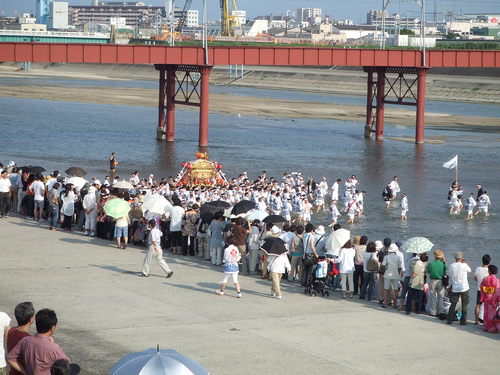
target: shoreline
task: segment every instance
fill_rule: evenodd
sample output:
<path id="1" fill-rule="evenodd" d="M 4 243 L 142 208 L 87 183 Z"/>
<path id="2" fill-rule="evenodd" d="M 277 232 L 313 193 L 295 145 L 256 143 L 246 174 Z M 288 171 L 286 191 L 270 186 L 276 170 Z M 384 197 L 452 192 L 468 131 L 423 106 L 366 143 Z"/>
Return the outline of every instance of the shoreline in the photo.
<path id="1" fill-rule="evenodd" d="M 287 100 L 241 96 L 229 94 L 211 94 L 210 112 L 228 115 L 242 115 L 246 116 L 291 118 L 344 120 L 365 123 L 366 111 L 365 106 L 344 105 L 316 102 L 305 102 L 298 100 Z M 81 87 L 50 85 L 29 85 L 25 86 L 0 86 L 0 97 L 6 97 L 100 104 L 157 107 L 157 91 L 149 89 L 105 87 L 97 86 Z M 444 128 L 481 130 L 490 131 L 500 131 L 500 119 L 491 117 L 472 117 L 426 112 L 426 126 Z M 415 111 L 388 107 L 385 111 L 385 123 L 406 126 L 415 126 Z M 197 110 L 190 106 L 178 105 L 178 107 Z"/>
<path id="2" fill-rule="evenodd" d="M 210 112 L 224 115 L 313 119 L 325 119 L 350 121 L 366 123 L 366 107 L 362 105 L 344 105 L 319 102 L 265 98 L 227 94 L 210 94 Z M 248 74 L 255 77 L 250 81 L 249 76 L 228 83 L 224 68 L 214 69 L 211 79 L 211 85 L 232 85 L 245 87 L 284 90 L 293 90 L 297 92 L 310 92 L 327 94 L 354 95 L 364 95 L 358 89 L 366 90 L 364 79 L 358 72 L 336 71 L 321 72 L 316 69 L 304 69 L 309 74 L 296 73 L 290 68 L 278 69 L 277 75 L 266 77 L 268 70 L 252 71 Z M 158 94 L 157 90 L 151 89 L 92 86 L 79 87 L 70 85 L 44 84 L 31 84 L 20 86 L 0 86 L 0 97 L 8 97 L 103 104 L 157 107 Z M 30 72 L 17 70 L 17 65 L 0 64 L 0 73 L 3 77 L 24 78 L 55 78 L 110 81 L 156 80 L 157 72 L 149 66 L 122 66 L 116 69 L 111 66 L 104 65 L 102 70 L 97 71 L 95 65 L 88 66 L 78 65 L 47 65 L 42 69 L 37 66 Z M 493 117 L 465 116 L 426 112 L 425 123 L 427 127 L 434 127 L 475 131 L 500 131 L 500 119 Z M 404 126 L 415 126 L 415 108 L 408 109 L 396 108 L 387 106 L 385 110 L 385 123 Z M 473 92 L 479 81 L 483 85 L 486 79 L 492 85 L 496 84 L 496 78 L 471 77 L 461 79 L 459 86 L 469 86 L 468 90 Z M 309 79 L 311 70 L 322 84 L 311 90 L 298 90 L 294 87 L 301 87 L 300 82 Z M 438 91 L 441 98 L 453 101 L 453 93 L 464 88 L 443 87 Z M 325 92 L 323 86 L 331 83 L 324 76 L 334 76 L 338 85 Z M 454 81 L 453 76 L 431 76 L 434 81 L 448 80 Z M 476 92 L 476 97 L 471 96 L 467 102 L 485 103 Z M 489 97 L 494 98 L 500 103 L 500 92 L 495 96 L 488 91 Z M 189 108 L 193 110 L 192 106 L 178 105 L 178 108 Z M 433 97 L 428 93 L 428 100 L 440 100 Z M 336 90 L 340 86 L 344 87 L 344 92 Z M 290 76 L 286 79 L 281 79 L 283 74 Z M 352 84 L 346 85 L 350 79 Z M 282 82 L 282 87 L 276 82 Z"/>

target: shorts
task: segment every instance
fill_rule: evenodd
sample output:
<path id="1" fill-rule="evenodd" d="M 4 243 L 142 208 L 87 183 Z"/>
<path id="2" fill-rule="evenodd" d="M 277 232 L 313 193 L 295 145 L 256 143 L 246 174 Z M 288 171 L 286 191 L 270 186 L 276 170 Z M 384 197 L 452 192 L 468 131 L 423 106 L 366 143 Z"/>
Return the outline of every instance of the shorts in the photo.
<path id="1" fill-rule="evenodd" d="M 406 216 L 406 214 L 408 210 L 402 210 L 401 212 L 401 216 Z"/>
<path id="2" fill-rule="evenodd" d="M 170 231 L 170 236 L 171 246 L 173 247 L 177 247 L 182 246 L 182 235 L 181 231 L 172 231 L 171 233 Z"/>
<path id="3" fill-rule="evenodd" d="M 476 301 L 476 305 L 481 305 L 480 296 L 481 298 L 481 292 L 479 291 L 477 291 Z"/>
<path id="4" fill-rule="evenodd" d="M 234 285 L 238 283 L 238 273 L 240 272 L 236 272 L 226 273 L 225 271 L 223 279 L 221 282 L 221 284 L 226 284 L 229 278 L 232 277 Z"/>
<path id="5" fill-rule="evenodd" d="M 393 279 L 385 278 L 384 276 L 384 289 L 387 290 L 391 289 L 391 285 L 392 286 L 392 290 L 397 291 L 398 289 L 398 287 L 399 279 Z"/>
<path id="6" fill-rule="evenodd" d="M 44 206 L 44 200 L 34 200 L 34 207 L 35 209 L 39 209 L 43 210 Z"/>
<path id="7" fill-rule="evenodd" d="M 124 227 L 119 227 L 115 226 L 114 235 L 115 238 L 125 237 L 124 238 L 128 237 L 128 226 Z"/>

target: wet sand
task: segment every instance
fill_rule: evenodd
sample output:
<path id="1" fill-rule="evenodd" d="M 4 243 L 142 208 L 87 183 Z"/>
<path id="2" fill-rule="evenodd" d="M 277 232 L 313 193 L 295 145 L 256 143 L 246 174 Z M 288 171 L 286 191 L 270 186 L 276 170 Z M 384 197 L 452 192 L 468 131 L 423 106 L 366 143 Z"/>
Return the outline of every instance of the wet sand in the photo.
<path id="1" fill-rule="evenodd" d="M 365 106 L 343 105 L 295 100 L 284 100 L 255 97 L 245 97 L 228 94 L 210 94 L 210 111 L 214 113 L 253 116 L 342 120 L 364 122 L 366 117 L 366 110 Z M 120 88 L 99 86 L 89 87 L 75 87 L 68 85 L 27 85 L 25 86 L 0 86 L 0 96 L 63 101 L 157 107 L 158 90 L 134 88 Z M 19 71 L 16 66 L 3 64 L 0 68 L 0 74 L 5 77 L 18 77 L 45 78 L 49 77 L 96 80 L 141 79 L 154 79 L 158 72 L 150 67 L 126 67 L 122 66 L 112 69 L 105 65 L 102 70 L 97 70 L 95 66 L 50 66 L 43 68 L 36 68 L 29 72 Z M 487 86 L 486 81 L 494 82 L 497 78 L 473 77 L 460 79 L 458 88 L 452 76 L 441 78 L 441 89 L 435 82 L 430 85 L 439 95 L 450 100 L 460 100 L 461 96 L 454 95 L 457 91 L 469 95 L 464 100 L 480 102 L 485 95 L 485 91 L 476 89 L 479 84 L 485 86 L 487 96 L 493 99 L 500 98 L 491 87 Z M 500 131 L 500 119 L 491 117 L 472 117 L 426 112 L 426 126 L 477 130 Z M 234 84 L 238 80 L 240 85 L 259 87 L 287 89 L 291 86 L 302 87 L 296 73 L 287 79 L 277 77 L 291 72 L 278 71 L 275 76 L 259 71 L 251 73 L 258 76 L 258 79 L 245 78 L 228 82 L 225 71 L 215 70 L 210 81 L 216 84 Z M 316 81 L 325 83 L 325 76 L 335 74 L 336 87 L 345 88 L 338 92 L 334 88 L 329 92 L 346 93 L 346 89 L 358 94 L 361 77 L 357 72 L 320 72 L 309 68 L 306 74 L 302 74 L 302 80 L 317 72 Z M 415 107 L 385 108 L 385 123 L 410 126 L 415 125 Z M 352 80 L 352 85 L 345 85 L 346 80 Z M 317 85 L 317 92 L 322 90 L 322 85 Z M 431 93 L 428 98 L 436 97 L 436 93 Z M 306 87 L 316 87 L 313 83 Z M 184 106 L 193 110 L 197 108 Z"/>

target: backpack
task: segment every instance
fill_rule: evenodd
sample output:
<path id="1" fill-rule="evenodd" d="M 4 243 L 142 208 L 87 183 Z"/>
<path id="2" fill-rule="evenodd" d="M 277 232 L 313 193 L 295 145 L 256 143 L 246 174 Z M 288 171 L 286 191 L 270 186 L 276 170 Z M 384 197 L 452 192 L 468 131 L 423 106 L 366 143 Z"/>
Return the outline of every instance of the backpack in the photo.
<path id="1" fill-rule="evenodd" d="M 369 259 L 366 266 L 367 270 L 371 272 L 375 272 L 379 270 L 379 262 L 377 258 L 372 255 Z"/>

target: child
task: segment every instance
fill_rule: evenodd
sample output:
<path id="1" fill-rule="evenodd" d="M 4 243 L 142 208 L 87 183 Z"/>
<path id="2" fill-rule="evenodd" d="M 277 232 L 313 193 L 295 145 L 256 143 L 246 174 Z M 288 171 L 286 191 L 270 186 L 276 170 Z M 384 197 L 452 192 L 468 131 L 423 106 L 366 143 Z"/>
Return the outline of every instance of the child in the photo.
<path id="1" fill-rule="evenodd" d="M 224 275 L 223 279 L 220 284 L 221 284 L 220 290 L 217 288 L 216 293 L 221 296 L 224 295 L 224 291 L 227 285 L 228 277 L 232 277 L 236 290 L 237 294 L 237 298 L 241 298 L 242 296 L 238 279 L 239 267 L 238 263 L 241 258 L 241 255 L 238 249 L 234 244 L 234 238 L 231 236 L 226 239 L 227 247 L 224 251 L 223 266 Z"/>
<path id="2" fill-rule="evenodd" d="M 278 299 L 282 299 L 280 287 L 280 282 L 282 277 L 285 272 L 290 272 L 291 268 L 287 253 L 283 253 L 270 262 L 268 266 L 270 273 L 272 281 L 271 292 L 272 296 Z"/>
<path id="3" fill-rule="evenodd" d="M 401 219 L 403 220 L 407 220 L 407 216 L 406 216 L 408 209 L 408 201 L 407 197 L 405 193 L 402 193 L 402 199 L 400 204 L 401 210 Z"/>

